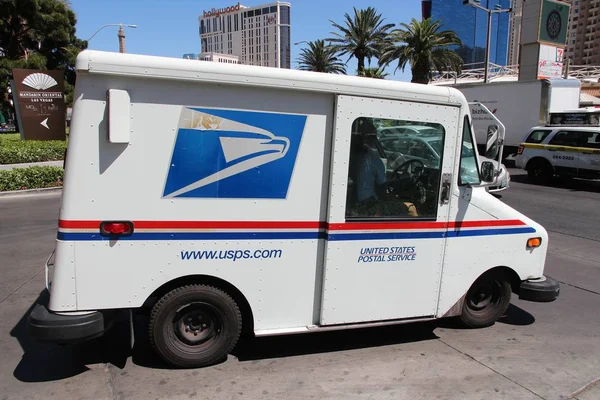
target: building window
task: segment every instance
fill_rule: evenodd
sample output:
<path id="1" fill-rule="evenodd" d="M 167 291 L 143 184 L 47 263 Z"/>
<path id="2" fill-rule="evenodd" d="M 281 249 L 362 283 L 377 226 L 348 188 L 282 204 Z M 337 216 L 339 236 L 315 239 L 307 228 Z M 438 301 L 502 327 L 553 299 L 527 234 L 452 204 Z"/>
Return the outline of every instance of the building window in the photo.
<path id="1" fill-rule="evenodd" d="M 290 68 L 291 64 L 290 47 L 290 26 L 283 26 L 280 28 L 281 32 L 281 47 L 280 52 L 281 68 Z"/>
<path id="2" fill-rule="evenodd" d="M 280 23 L 284 25 L 289 25 L 290 23 L 290 7 L 288 6 L 282 6 L 284 5 L 280 6 L 281 14 L 280 19 Z"/>
<path id="3" fill-rule="evenodd" d="M 270 9 L 270 13 L 276 13 L 277 11 L 277 6 L 271 6 Z"/>

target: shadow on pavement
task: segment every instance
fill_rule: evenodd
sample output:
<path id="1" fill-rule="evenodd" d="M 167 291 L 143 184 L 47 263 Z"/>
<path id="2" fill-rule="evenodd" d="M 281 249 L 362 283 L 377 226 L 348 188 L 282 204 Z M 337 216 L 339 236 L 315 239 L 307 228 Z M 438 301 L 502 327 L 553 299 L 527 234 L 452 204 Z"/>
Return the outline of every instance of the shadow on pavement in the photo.
<path id="1" fill-rule="evenodd" d="M 325 332 L 267 337 L 247 339 L 236 348 L 233 353 L 240 361 L 259 360 L 274 358 L 343 351 L 400 344 L 437 339 L 438 337 L 433 333 L 434 323 L 413 323 L 398 325 Z"/>
<path id="2" fill-rule="evenodd" d="M 517 306 L 511 303 L 504 315 L 496 322 L 510 325 L 521 326 L 532 325 L 535 321 L 534 316 Z M 436 321 L 436 327 L 451 329 L 471 329 L 462 325 L 458 318 L 449 318 L 445 319 L 440 319 Z"/>
<path id="3" fill-rule="evenodd" d="M 129 352 L 128 340 L 129 336 L 128 325 L 121 323 L 114 326 L 105 337 L 71 345 L 60 345 L 41 343 L 36 342 L 31 339 L 27 328 L 27 320 L 30 313 L 37 303 L 47 305 L 49 300 L 48 292 L 44 290 L 30 307 L 11 331 L 11 336 L 17 339 L 24 353 L 19 363 L 15 368 L 13 374 L 16 379 L 23 382 L 44 382 L 60 380 L 82 374 L 90 369 L 86 365 L 105 363 L 110 363 L 121 369 L 125 366 Z"/>
<path id="4" fill-rule="evenodd" d="M 392 326 L 354 329 L 343 331 L 336 331 L 264 337 L 241 338 L 238 344 L 231 354 L 237 357 L 240 362 L 275 358 L 334 352 L 414 342 L 434 339 L 438 338 L 433 332 L 435 325 L 431 323 L 415 323 Z M 136 341 L 132 357 L 132 363 L 146 368 L 169 369 L 174 368 L 160 360 L 151 348 L 147 336 L 147 323 L 145 321 L 136 326 L 136 331 L 142 334 L 136 333 Z"/>
<path id="5" fill-rule="evenodd" d="M 14 377 L 23 382 L 43 382 L 63 379 L 81 374 L 90 369 L 86 365 L 109 363 L 123 369 L 130 355 L 133 363 L 145 368 L 162 369 L 175 369 L 159 358 L 152 349 L 148 339 L 148 320 L 146 315 L 135 315 L 135 344 L 132 350 L 129 349 L 129 328 L 127 320 L 115 326 L 104 337 L 86 342 L 65 346 L 35 343 L 30 339 L 27 330 L 27 317 L 33 306 L 33 304 L 10 333 L 17 339 L 24 351 L 24 355 L 14 371 Z M 401 344 L 438 339 L 434 331 L 437 327 L 455 329 L 463 328 L 454 318 L 425 322 L 418 322 L 388 326 L 313 333 L 251 338 L 242 338 L 232 353 L 242 362 L 275 358 L 334 352 Z M 499 322 L 512 325 L 528 325 L 534 323 L 535 319 L 532 315 L 520 308 L 511 304 Z M 43 292 L 38 301 L 47 304 L 47 294 Z"/>
<path id="6" fill-rule="evenodd" d="M 505 315 L 497 322 L 509 325 L 522 326 L 532 325 L 535 321 L 535 317 L 528 312 L 513 304 L 510 304 Z"/>
<path id="7" fill-rule="evenodd" d="M 546 184 L 537 184 L 530 181 L 526 175 L 511 175 L 511 182 L 515 182 L 535 186 L 550 187 L 563 189 L 567 189 L 571 191 L 582 191 L 594 193 L 600 193 L 600 180 L 589 180 L 573 178 L 555 178 Z"/>

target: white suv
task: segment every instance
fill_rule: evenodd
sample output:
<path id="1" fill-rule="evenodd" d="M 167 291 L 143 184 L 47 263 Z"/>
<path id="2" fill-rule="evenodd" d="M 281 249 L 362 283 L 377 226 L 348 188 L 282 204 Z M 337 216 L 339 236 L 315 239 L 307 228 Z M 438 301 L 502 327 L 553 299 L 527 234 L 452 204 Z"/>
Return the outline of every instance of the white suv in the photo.
<path id="1" fill-rule="evenodd" d="M 529 179 L 537 183 L 547 183 L 556 175 L 560 176 L 575 177 L 590 179 L 600 179 L 600 127 L 586 127 L 570 126 L 550 127 L 540 126 L 532 128 L 519 147 L 515 163 L 517 168 L 527 170 Z"/>

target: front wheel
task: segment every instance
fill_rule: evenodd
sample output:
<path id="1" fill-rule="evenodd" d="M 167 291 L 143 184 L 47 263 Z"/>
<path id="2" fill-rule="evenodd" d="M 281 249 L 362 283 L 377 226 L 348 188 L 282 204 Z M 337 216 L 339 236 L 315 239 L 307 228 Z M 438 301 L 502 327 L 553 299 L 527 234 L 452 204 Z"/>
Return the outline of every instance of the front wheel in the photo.
<path id="1" fill-rule="evenodd" d="M 174 366 L 187 368 L 192 367 L 202 367 L 212 365 L 225 358 L 234 347 L 239 339 L 241 332 L 242 322 L 241 313 L 237 304 L 228 294 L 219 289 L 204 285 L 190 285 L 177 288 L 164 295 L 153 307 L 150 315 L 149 332 L 151 345 L 162 359 Z"/>
<path id="2" fill-rule="evenodd" d="M 528 178 L 533 182 L 537 184 L 545 184 L 549 182 L 552 178 L 554 173 L 552 166 L 549 162 L 541 159 L 531 161 L 527 167 Z"/>
<path id="3" fill-rule="evenodd" d="M 510 283 L 500 274 L 486 274 L 476 280 L 467 293 L 460 318 L 461 322 L 467 327 L 472 328 L 480 328 L 493 325 L 498 319 L 502 317 L 509 305 L 512 291 Z"/>

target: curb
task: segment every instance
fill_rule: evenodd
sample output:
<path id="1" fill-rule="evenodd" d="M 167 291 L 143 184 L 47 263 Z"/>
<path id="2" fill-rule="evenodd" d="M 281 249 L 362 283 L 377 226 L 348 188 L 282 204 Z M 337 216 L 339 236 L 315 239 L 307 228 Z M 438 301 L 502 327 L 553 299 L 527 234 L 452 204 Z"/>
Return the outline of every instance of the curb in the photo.
<path id="1" fill-rule="evenodd" d="M 41 194 L 57 193 L 62 191 L 62 187 L 51 187 L 49 188 L 44 188 L 32 189 L 12 191 L 0 191 L 0 198 L 5 197 L 13 197 L 30 195 Z"/>

